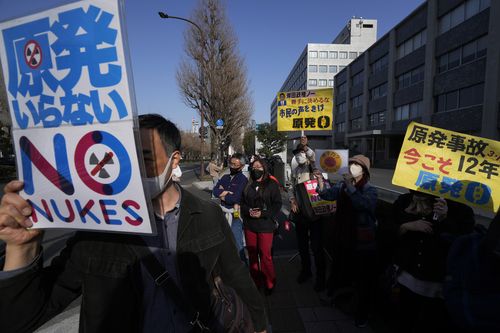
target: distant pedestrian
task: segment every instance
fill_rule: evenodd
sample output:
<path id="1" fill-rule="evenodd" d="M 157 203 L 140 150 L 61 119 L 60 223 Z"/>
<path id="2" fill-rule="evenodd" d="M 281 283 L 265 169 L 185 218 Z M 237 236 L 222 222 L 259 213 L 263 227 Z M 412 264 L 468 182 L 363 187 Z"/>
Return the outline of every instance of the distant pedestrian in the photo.
<path id="1" fill-rule="evenodd" d="M 209 163 L 206 169 L 206 170 L 212 178 L 213 182 L 213 188 L 214 188 L 218 181 L 220 176 L 220 172 L 222 171 L 223 167 L 222 165 L 217 165 L 217 162 L 214 157 Z M 215 197 L 212 191 L 212 198 L 216 198 Z"/>
<path id="2" fill-rule="evenodd" d="M 257 157 L 251 165 L 250 180 L 244 190 L 241 203 L 241 211 L 243 219 L 246 244 L 249 257 L 250 272 L 253 279 L 257 286 L 265 288 L 266 294 L 271 294 L 275 286 L 276 280 L 276 276 L 271 253 L 274 232 L 277 227 L 275 222 L 281 210 L 282 204 L 280 191 L 278 183 L 270 178 L 268 169 L 266 163 Z"/>

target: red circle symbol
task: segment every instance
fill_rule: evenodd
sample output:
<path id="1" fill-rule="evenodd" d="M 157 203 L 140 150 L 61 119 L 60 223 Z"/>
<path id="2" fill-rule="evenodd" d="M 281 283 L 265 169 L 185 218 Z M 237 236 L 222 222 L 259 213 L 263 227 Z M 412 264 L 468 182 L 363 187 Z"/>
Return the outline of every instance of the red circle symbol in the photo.
<path id="1" fill-rule="evenodd" d="M 26 63 L 30 68 L 35 69 L 39 67 L 41 65 L 42 61 L 42 51 L 40 45 L 34 40 L 29 40 L 26 44 L 24 48 L 24 58 Z"/>

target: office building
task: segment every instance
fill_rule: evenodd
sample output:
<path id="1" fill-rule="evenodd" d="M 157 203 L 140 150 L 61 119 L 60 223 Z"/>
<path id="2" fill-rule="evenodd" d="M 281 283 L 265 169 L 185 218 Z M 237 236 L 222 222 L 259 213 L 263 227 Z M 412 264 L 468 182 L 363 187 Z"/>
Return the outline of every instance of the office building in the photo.
<path id="1" fill-rule="evenodd" d="M 394 167 L 397 159 L 407 126 L 412 121 L 492 139 L 499 140 L 500 79 L 500 21 L 494 18 L 500 17 L 500 1 L 480 0 L 429 0 L 420 6 L 338 74 L 335 80 L 335 97 L 333 141 L 335 147 L 349 147 L 351 154 L 362 153 L 370 157 L 376 167 Z"/>

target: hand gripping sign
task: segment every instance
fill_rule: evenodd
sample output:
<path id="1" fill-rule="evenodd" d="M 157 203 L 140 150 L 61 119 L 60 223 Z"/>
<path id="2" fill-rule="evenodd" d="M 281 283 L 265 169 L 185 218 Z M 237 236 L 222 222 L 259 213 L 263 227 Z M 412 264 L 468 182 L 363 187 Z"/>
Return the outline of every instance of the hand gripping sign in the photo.
<path id="1" fill-rule="evenodd" d="M 392 180 L 393 184 L 428 193 L 448 199 L 464 203 L 488 211 L 497 211 L 500 206 L 500 142 L 412 122 L 408 127 L 398 160 L 395 172 Z"/>
<path id="2" fill-rule="evenodd" d="M 117 0 L 87 0 L 73 3 L 0 24 L 0 53 L 6 85 L 13 130 L 13 136 L 19 178 L 26 183 L 21 195 L 29 201 L 33 208 L 32 220 L 35 228 L 66 228 L 135 233 L 153 233 L 147 201 L 142 187 L 139 158 L 136 152 L 135 106 L 132 99 L 120 15 L 123 4 Z"/>

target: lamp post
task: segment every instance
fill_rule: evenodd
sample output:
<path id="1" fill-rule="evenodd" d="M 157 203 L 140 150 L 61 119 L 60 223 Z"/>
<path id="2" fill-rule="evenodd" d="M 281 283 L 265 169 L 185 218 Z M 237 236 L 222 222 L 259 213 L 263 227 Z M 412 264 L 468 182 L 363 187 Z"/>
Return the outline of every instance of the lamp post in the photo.
<path id="1" fill-rule="evenodd" d="M 204 121 L 203 112 L 200 108 L 200 126 L 201 130 L 200 139 L 200 155 L 201 159 L 200 172 L 200 177 L 203 177 L 205 175 L 204 160 L 203 154 L 204 138 Z M 180 17 L 168 15 L 167 13 L 163 12 L 158 12 L 160 18 L 165 19 L 175 19 L 184 21 L 189 23 L 199 30 L 200 36 L 203 36 L 203 32 L 199 25 L 192 21 L 188 19 Z M 204 74 L 202 70 L 198 64 L 201 84 L 204 84 Z M 204 105 L 203 100 L 202 101 L 202 105 Z"/>

